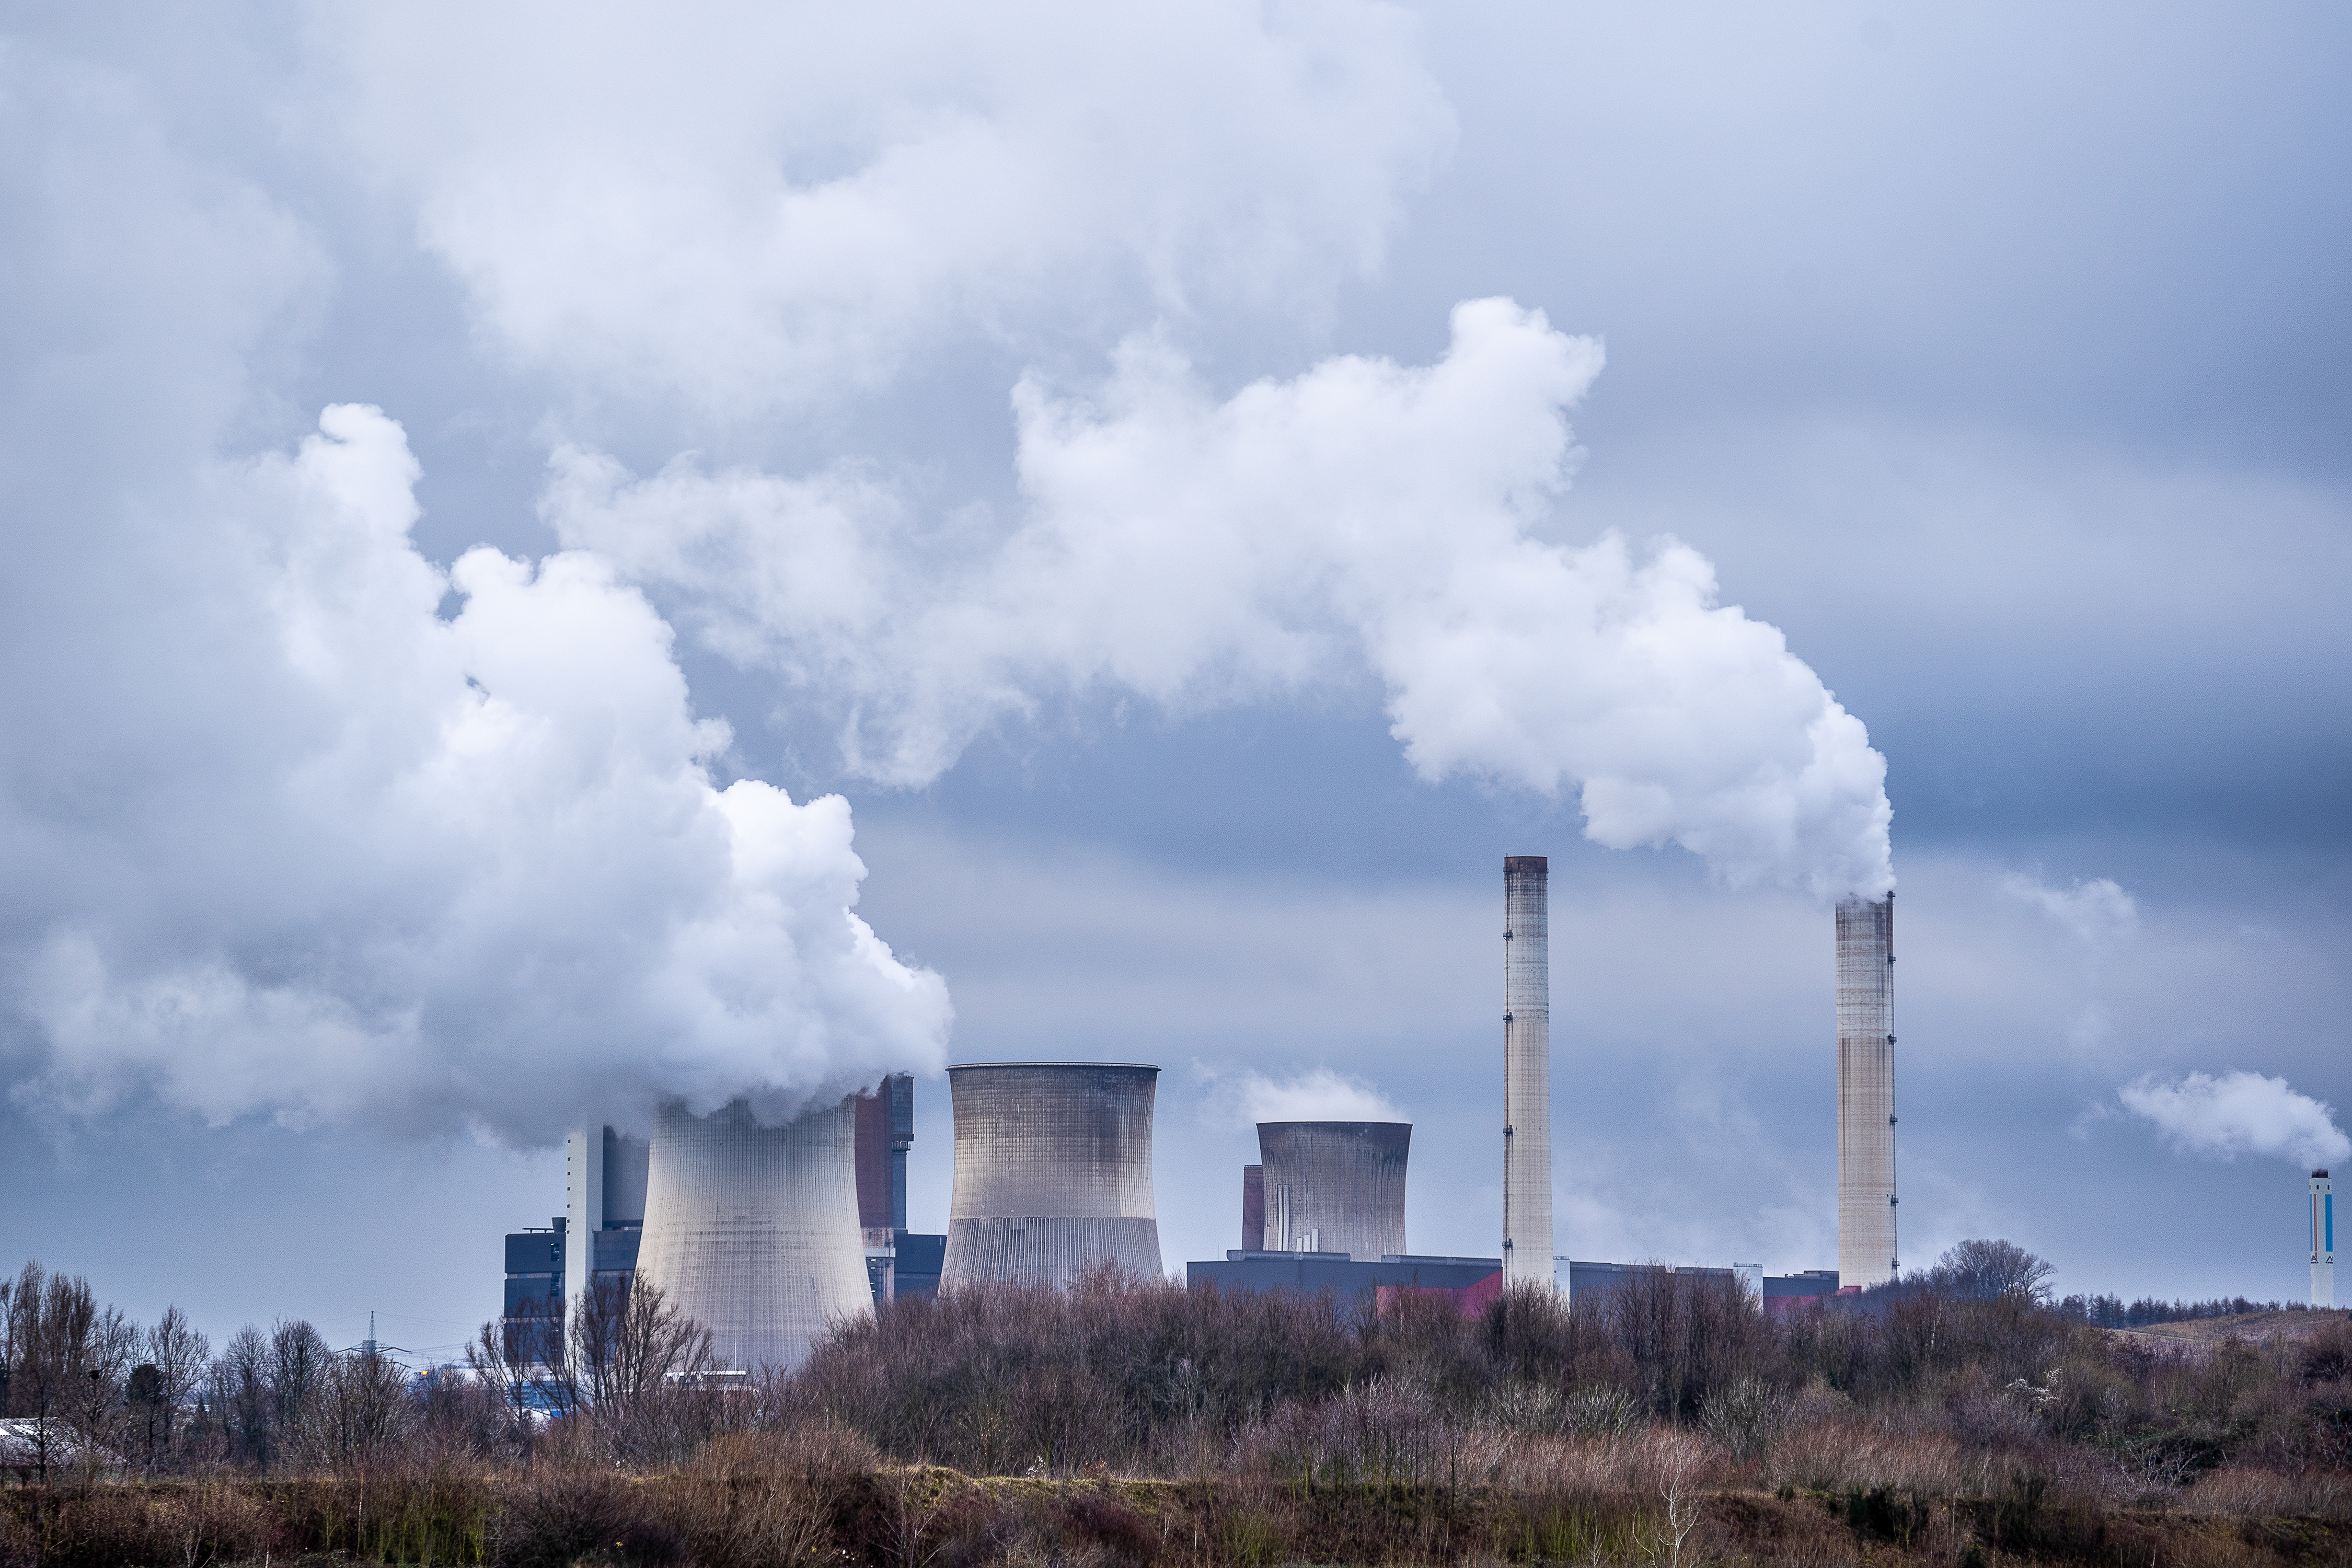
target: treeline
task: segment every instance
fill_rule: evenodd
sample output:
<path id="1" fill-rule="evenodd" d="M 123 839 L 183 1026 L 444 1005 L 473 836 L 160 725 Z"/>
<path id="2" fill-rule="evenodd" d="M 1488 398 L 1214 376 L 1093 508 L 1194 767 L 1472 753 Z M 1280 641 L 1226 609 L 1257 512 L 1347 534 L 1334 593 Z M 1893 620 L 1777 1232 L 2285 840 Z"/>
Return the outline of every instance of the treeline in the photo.
<path id="1" fill-rule="evenodd" d="M 299 1321 L 241 1329 L 215 1354 L 209 1339 L 174 1306 L 147 1328 L 96 1300 L 87 1279 L 50 1273 L 32 1261 L 12 1280 L 0 1279 L 0 1415 L 15 1418 L 0 1436 L 0 1466 L 30 1481 L 125 1472 L 160 1474 L 223 1469 L 328 1471 L 394 1455 L 494 1453 L 509 1444 L 505 1403 L 462 1369 L 436 1369 L 418 1376 L 387 1355 L 333 1352 L 312 1324 Z"/>
<path id="2" fill-rule="evenodd" d="M 2098 1327 L 2109 1329 L 2136 1329 L 2154 1324 L 2201 1321 L 2266 1311 L 2300 1311 L 2308 1310 L 2304 1302 L 2255 1301 L 2242 1297 L 2190 1301 L 2142 1298 L 2127 1303 L 2115 1295 L 2069 1295 L 2056 1303 L 2056 1310 Z"/>

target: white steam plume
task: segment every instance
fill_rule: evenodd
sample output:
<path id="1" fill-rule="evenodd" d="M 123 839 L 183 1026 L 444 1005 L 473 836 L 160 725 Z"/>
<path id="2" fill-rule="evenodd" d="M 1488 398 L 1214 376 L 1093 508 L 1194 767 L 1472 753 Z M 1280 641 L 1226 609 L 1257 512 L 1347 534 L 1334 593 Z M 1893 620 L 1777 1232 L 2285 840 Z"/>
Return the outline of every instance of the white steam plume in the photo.
<path id="1" fill-rule="evenodd" d="M 2063 890 L 2020 873 L 2001 877 L 1999 886 L 2010 896 L 2037 907 L 2090 947 L 2099 949 L 2117 948 L 2138 933 L 2141 918 L 2134 897 L 2111 879 L 2078 879 Z"/>
<path id="2" fill-rule="evenodd" d="M 714 649 L 777 670 L 805 700 L 835 714 L 848 763 L 863 775 L 908 785 L 936 778 L 988 724 L 1057 693 L 1111 687 L 1193 709 L 1373 675 L 1385 686 L 1392 731 L 1423 777 L 1482 776 L 1549 794 L 1577 790 L 1590 838 L 1613 847 L 1680 843 L 1734 882 L 1773 879 L 1831 896 L 1892 886 L 1884 758 L 1775 628 L 1719 603 L 1711 565 L 1671 540 L 1641 555 L 1614 535 L 1578 549 L 1536 537 L 1574 458 L 1566 415 L 1601 370 L 1600 345 L 1552 331 L 1540 313 L 1492 299 L 1457 307 L 1448 353 L 1427 368 L 1346 356 L 1215 402 L 1159 340 L 1129 341 L 1099 398 L 1075 402 L 1025 381 L 1015 393 L 1025 517 L 995 542 L 921 532 L 891 490 L 846 473 L 796 479 L 680 461 L 641 481 L 604 455 L 568 446 L 556 453 L 542 510 L 565 542 L 609 555 L 631 576 L 679 591 L 683 614 Z"/>
<path id="3" fill-rule="evenodd" d="M 1143 319 L 1282 321 L 1328 315 L 1334 283 L 1368 273 L 1453 139 L 1453 118 L 1401 9 L 1343 1 L 1270 7 L 1234 0 L 1147 0 L 1109 8 L 911 3 L 885 13 L 804 3 L 646 7 L 532 0 L 489 8 L 429 1 L 393 7 L 318 7 L 309 36 L 336 68 L 336 89 L 316 104 L 321 130 L 415 204 L 419 239 L 459 279 L 485 337 L 585 404 L 656 395 L 721 419 L 872 393 L 943 342 L 1097 343 Z"/>
<path id="4" fill-rule="evenodd" d="M 2304 1166 L 2336 1163 L 2352 1155 L 2352 1141 L 2336 1125 L 2330 1106 L 2292 1089 L 2285 1079 L 2247 1071 L 2234 1071 L 2215 1076 L 2194 1071 L 2175 1081 L 2147 1075 L 2117 1091 L 2125 1109 L 2152 1124 L 2169 1146 L 2182 1154 L 2228 1161 L 2245 1154 L 2284 1159 Z"/>
<path id="5" fill-rule="evenodd" d="M 941 1062 L 950 1008 L 939 977 L 904 966 L 851 910 L 863 872 L 840 797 L 799 804 L 756 779 L 718 787 L 706 765 L 730 741 L 725 725 L 693 719 L 667 626 L 604 563 L 572 552 L 532 564 L 478 548 L 444 574 L 410 545 L 417 471 L 399 426 L 371 407 L 335 405 L 293 458 L 268 458 L 216 474 L 204 504 L 175 520 L 212 563 L 204 611 L 237 633 L 208 646 L 159 646 L 150 657 L 204 669 L 192 750 L 135 759 L 175 785 L 163 824 L 128 813 L 136 787 L 92 804 L 114 844 L 83 867 L 116 897 L 52 893 L 59 906 L 14 956 L 18 1095 L 93 1110 L 143 1087 L 216 1121 L 257 1111 L 425 1131 L 466 1125 L 516 1142 L 550 1141 L 569 1123 L 679 1093 L 703 1110 L 741 1093 L 775 1115 L 817 1089 Z M 18 824 L 63 856 L 89 822 L 30 825 Z M 446 620 L 436 609 L 453 589 L 463 605 Z"/>
<path id="6" fill-rule="evenodd" d="M 1251 1070 L 1231 1084 L 1230 1094 L 1236 1122 L 1248 1127 L 1261 1121 L 1402 1121 L 1408 1120 L 1387 1098 L 1367 1081 L 1326 1067 L 1310 1069 L 1286 1079 L 1271 1079 Z"/>

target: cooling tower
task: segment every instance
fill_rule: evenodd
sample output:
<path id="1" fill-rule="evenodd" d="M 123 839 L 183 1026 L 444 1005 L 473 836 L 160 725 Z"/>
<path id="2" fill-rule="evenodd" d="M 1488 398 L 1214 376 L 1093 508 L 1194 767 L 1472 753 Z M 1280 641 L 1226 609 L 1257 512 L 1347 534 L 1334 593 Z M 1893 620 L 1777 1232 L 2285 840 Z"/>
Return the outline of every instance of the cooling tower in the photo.
<path id="1" fill-rule="evenodd" d="M 1839 1279 L 1842 1287 L 1875 1285 L 1895 1278 L 1899 1267 L 1896 1237 L 1896 1188 L 1892 1016 L 1892 893 L 1881 900 L 1847 898 L 1836 909 L 1838 1069 Z"/>
<path id="2" fill-rule="evenodd" d="M 739 1371 L 797 1366 L 830 1322 L 871 1311 L 872 1296 L 864 1260 L 856 1192 L 854 1107 L 847 1101 L 812 1107 L 781 1128 L 761 1125 L 741 1101 L 700 1118 L 677 1101 L 657 1111 L 651 1142 L 645 1229 L 637 1276 L 657 1284 L 678 1309 L 711 1331 L 716 1366 Z"/>
<path id="3" fill-rule="evenodd" d="M 1110 1263 L 1150 1279 L 1162 1273 L 1152 1182 L 1152 1131 L 1157 1067 L 1117 1064 L 967 1064 L 949 1068 L 954 1125 L 953 1191 L 940 1290 L 987 1283 L 1069 1285 L 1089 1268 Z"/>
<path id="4" fill-rule="evenodd" d="M 1549 1009 L 1548 858 L 1523 855 L 1505 859 L 1505 1139 L 1503 1265 L 1504 1283 L 1553 1282 L 1554 1271 Z"/>
<path id="5" fill-rule="evenodd" d="M 2332 1182 L 2327 1169 L 2313 1170 L 2310 1180 L 2311 1222 L 2311 1306 L 2316 1308 L 2334 1307 L 2333 1271 L 2334 1268 Z"/>
<path id="6" fill-rule="evenodd" d="M 1405 1254 L 1405 1185 L 1412 1124 L 1399 1122 L 1295 1121 L 1258 1123 L 1267 1231 L 1265 1245 L 1268 1249 L 1347 1253 L 1358 1261 L 1377 1262 L 1384 1257 Z"/>

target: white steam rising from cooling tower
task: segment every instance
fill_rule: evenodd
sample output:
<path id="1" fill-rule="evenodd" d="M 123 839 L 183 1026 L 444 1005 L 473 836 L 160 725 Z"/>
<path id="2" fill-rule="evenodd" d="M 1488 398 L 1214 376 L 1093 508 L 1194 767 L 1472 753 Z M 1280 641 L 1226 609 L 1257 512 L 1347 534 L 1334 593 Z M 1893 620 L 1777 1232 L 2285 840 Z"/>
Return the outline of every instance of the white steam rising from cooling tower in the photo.
<path id="1" fill-rule="evenodd" d="M 1412 1128 L 1410 1123 L 1355 1121 L 1268 1121 L 1256 1124 L 1261 1151 L 1265 1230 L 1259 1244 L 1269 1249 L 1343 1252 L 1362 1262 L 1406 1253 L 1405 1208 L 1406 1177 Z"/>
<path id="2" fill-rule="evenodd" d="M 990 1283 L 1070 1285 L 1089 1269 L 1109 1264 L 1146 1279 L 1160 1279 L 1162 1268 L 1152 1180 L 1152 1130 L 1158 1067 L 1129 1064 L 966 1064 L 949 1068 L 954 1120 L 953 1189 L 940 1290 Z"/>
<path id="3" fill-rule="evenodd" d="M 696 1116 L 679 1100 L 657 1110 L 651 1142 L 638 1279 L 657 1284 L 677 1308 L 711 1331 L 716 1365 L 741 1371 L 797 1366 L 830 1323 L 871 1310 L 856 1187 L 854 1109 L 847 1100 L 812 1106 L 782 1126 L 762 1126 L 746 1103 L 736 1101 L 708 1116 Z"/>
<path id="4" fill-rule="evenodd" d="M 1836 908 L 1838 1086 L 1839 1280 L 1842 1287 L 1884 1283 L 1898 1271 L 1892 984 L 1892 893 L 1880 900 L 1845 899 Z"/>
<path id="5" fill-rule="evenodd" d="M 1505 859 L 1505 1139 L 1503 1272 L 1506 1284 L 1554 1281 L 1548 916 L 1548 858 L 1520 855 Z"/>

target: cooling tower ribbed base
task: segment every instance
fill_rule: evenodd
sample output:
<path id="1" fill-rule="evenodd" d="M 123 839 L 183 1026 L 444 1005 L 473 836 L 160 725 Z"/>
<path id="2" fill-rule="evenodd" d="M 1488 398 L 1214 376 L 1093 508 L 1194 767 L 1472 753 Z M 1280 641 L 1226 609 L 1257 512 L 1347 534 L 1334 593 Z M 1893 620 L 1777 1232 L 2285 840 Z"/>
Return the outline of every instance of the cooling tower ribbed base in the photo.
<path id="1" fill-rule="evenodd" d="M 977 1284 L 1050 1284 L 1066 1289 L 1091 1270 L 1109 1264 L 1143 1279 L 1158 1279 L 1161 1273 L 1161 1256 L 1156 1218 L 1031 1216 L 950 1219 L 942 1273 L 942 1289 Z"/>
<path id="2" fill-rule="evenodd" d="M 638 1276 L 659 1285 L 674 1306 L 712 1331 L 715 1366 L 730 1370 L 792 1369 L 805 1360 L 813 1342 L 835 1321 L 872 1311 L 856 1202 L 853 1112 L 847 1103 L 810 1109 L 782 1128 L 761 1127 L 740 1102 L 699 1118 L 675 1103 L 657 1111 L 650 1152 L 646 1221 Z"/>

